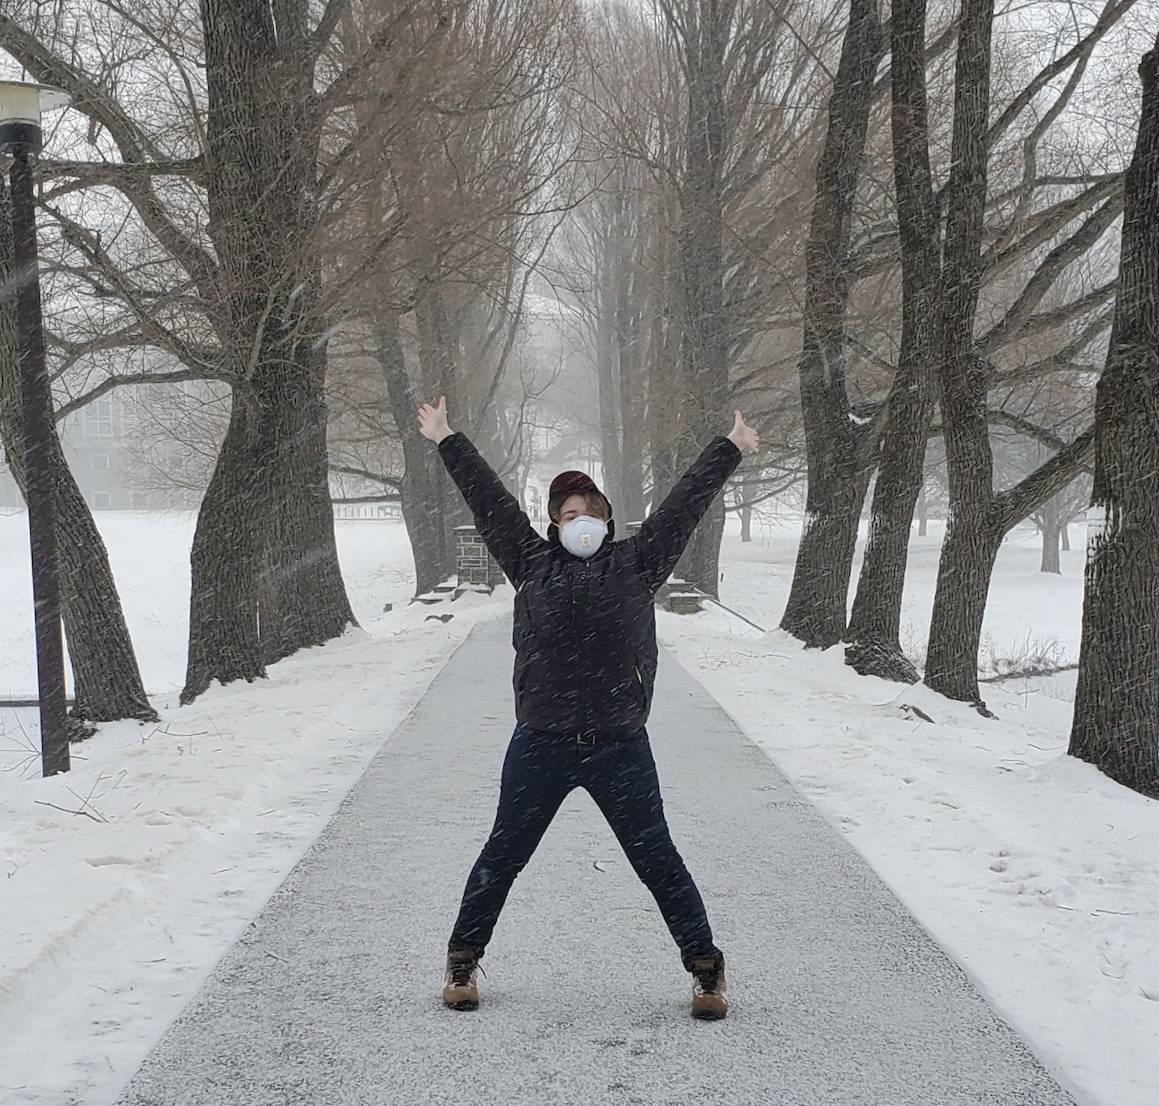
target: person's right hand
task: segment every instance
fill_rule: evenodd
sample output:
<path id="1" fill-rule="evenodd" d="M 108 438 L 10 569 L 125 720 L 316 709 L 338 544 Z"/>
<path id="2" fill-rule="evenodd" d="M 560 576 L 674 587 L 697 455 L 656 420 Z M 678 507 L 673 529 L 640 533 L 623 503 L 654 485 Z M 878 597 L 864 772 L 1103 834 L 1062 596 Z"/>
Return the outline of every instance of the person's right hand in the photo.
<path id="1" fill-rule="evenodd" d="M 441 396 L 437 408 L 425 402 L 418 410 L 418 420 L 421 434 L 437 444 L 453 433 L 448 424 L 446 406 L 446 397 Z"/>

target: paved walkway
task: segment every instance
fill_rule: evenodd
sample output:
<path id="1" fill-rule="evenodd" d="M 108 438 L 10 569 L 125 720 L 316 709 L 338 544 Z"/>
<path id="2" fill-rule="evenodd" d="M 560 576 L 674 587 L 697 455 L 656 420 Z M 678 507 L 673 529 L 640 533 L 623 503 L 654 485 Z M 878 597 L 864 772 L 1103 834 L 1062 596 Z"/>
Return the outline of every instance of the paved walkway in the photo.
<path id="1" fill-rule="evenodd" d="M 727 1103 L 746 1106 L 1070 1106 L 1071 1101 L 859 857 L 742 734 L 704 690 L 669 657 L 663 657 L 650 729 L 675 839 L 700 886 L 729 965 L 732 1012 L 723 1023 L 698 1023 L 688 1017 L 689 983 L 662 921 L 586 792 L 573 793 L 514 889 L 484 961 L 483 1004 L 477 1012 L 447 1012 L 438 999 L 445 944 L 466 875 L 489 829 L 511 717 L 509 621 L 478 626 L 357 784 L 327 829 L 136 1075 L 122 1101 L 127 1106 L 421 1106 L 569 1106 Z"/>

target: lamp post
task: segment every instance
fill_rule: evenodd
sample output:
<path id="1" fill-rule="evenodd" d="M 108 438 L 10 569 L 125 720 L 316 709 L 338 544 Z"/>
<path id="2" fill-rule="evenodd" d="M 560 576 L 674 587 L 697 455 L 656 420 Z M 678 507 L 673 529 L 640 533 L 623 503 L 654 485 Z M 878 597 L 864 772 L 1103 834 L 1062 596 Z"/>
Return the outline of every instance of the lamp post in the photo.
<path id="1" fill-rule="evenodd" d="M 30 536 L 43 776 L 70 770 L 66 711 L 64 658 L 54 510 L 52 441 L 54 413 L 45 357 L 39 279 L 32 163 L 43 147 L 42 112 L 61 109 L 68 103 L 64 92 L 26 82 L 0 82 L 0 153 L 11 154 L 10 185 L 13 261 L 21 381 L 23 450 Z"/>

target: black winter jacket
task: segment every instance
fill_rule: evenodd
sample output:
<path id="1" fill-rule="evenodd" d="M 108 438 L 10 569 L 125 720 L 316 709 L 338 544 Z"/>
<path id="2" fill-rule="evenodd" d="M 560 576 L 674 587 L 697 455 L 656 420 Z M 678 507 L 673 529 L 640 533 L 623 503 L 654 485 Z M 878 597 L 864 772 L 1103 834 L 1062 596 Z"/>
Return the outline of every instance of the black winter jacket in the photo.
<path id="1" fill-rule="evenodd" d="M 554 523 L 546 539 L 540 536 L 501 481 L 465 436 L 455 432 L 438 445 L 443 461 L 474 515 L 477 531 L 516 590 L 513 641 L 516 653 L 514 679 L 517 721 L 552 734 L 631 733 L 646 724 L 658 660 L 653 595 L 669 576 L 703 514 L 742 459 L 740 450 L 724 436 L 713 440 L 644 523 L 638 536 L 615 543 L 610 536 L 593 556 L 583 560 L 562 547 Z"/>

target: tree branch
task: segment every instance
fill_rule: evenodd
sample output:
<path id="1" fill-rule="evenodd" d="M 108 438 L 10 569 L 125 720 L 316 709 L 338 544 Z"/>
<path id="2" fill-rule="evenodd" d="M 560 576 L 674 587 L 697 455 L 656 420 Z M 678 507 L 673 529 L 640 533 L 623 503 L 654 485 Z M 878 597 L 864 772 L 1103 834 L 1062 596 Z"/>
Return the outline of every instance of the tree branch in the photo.
<path id="1" fill-rule="evenodd" d="M 1004 534 L 1065 488 L 1079 472 L 1088 467 L 1093 457 L 1095 441 L 1095 429 L 1093 424 L 1071 443 L 1015 486 L 994 497 L 995 522 Z"/>
<path id="2" fill-rule="evenodd" d="M 351 9 L 351 0 L 329 0 L 325 9 L 311 38 L 311 48 L 312 54 L 316 59 L 324 51 L 340 20 Z"/>
<path id="3" fill-rule="evenodd" d="M 181 382 L 214 379 L 228 382 L 225 376 L 209 377 L 201 370 L 182 369 L 169 371 L 132 374 L 114 374 L 104 379 L 100 384 L 56 409 L 54 417 L 57 423 L 118 387 L 157 384 L 169 384 Z"/>
<path id="4" fill-rule="evenodd" d="M 1058 452 L 1068 448 L 1072 444 L 1049 429 L 1040 426 L 1022 417 L 1000 409 L 989 409 L 987 413 L 988 422 L 992 425 L 1005 426 L 1022 436 L 1044 445 Z"/>
<path id="5" fill-rule="evenodd" d="M 138 319 L 143 334 L 159 347 L 171 353 L 192 371 L 201 372 L 205 378 L 230 379 L 211 363 L 206 363 L 189 344 L 158 322 L 154 314 L 143 305 L 118 268 L 101 245 L 96 235 L 55 208 L 45 205 L 47 210 L 60 223 L 63 237 L 106 275 L 120 297 Z"/>
<path id="6" fill-rule="evenodd" d="M 1048 242 L 1073 220 L 1081 216 L 1098 204 L 1108 201 L 1122 204 L 1123 174 L 1116 174 L 1104 182 L 1091 187 L 1083 193 L 1047 207 L 1036 216 L 1029 230 L 1017 241 L 1006 247 L 987 250 L 982 258 L 984 275 L 988 278 L 1020 258 L 1025 256 Z"/>
<path id="7" fill-rule="evenodd" d="M 71 182 L 47 191 L 43 197 L 44 202 L 52 202 L 69 193 L 102 185 L 110 185 L 122 191 L 127 187 L 138 187 L 156 176 L 185 176 L 201 186 L 205 184 L 205 166 L 201 157 L 164 161 L 135 163 L 98 161 L 86 162 L 42 158 L 37 164 L 36 176 L 41 181 L 67 177 Z"/>
<path id="8" fill-rule="evenodd" d="M 362 468 L 346 465 L 330 464 L 329 468 L 331 472 L 359 477 L 397 489 L 401 489 L 402 483 L 402 478 L 382 473 L 378 473 Z"/>
<path id="9" fill-rule="evenodd" d="M 991 125 L 988 137 L 988 147 L 992 149 L 999 139 L 1022 112 L 1030 105 L 1041 90 L 1056 76 L 1084 55 L 1088 55 L 1099 41 L 1134 4 L 1136 0 L 1109 0 L 1100 16 L 1087 36 L 1079 40 L 1071 49 L 1043 67 L 1037 75 L 1007 107 L 996 121 Z"/>
<path id="10" fill-rule="evenodd" d="M 1039 265 L 1003 318 L 988 331 L 975 345 L 984 355 L 1017 333 L 1022 326 L 1029 323 L 1033 311 L 1066 268 L 1092 248 L 1118 217 L 1122 210 L 1123 202 L 1121 194 L 1107 201 L 1083 223 L 1079 229 L 1049 252 Z M 1112 282 L 1103 289 L 1096 289 L 1095 293 L 1112 290 L 1117 282 Z M 1087 305 L 1091 296 L 1085 296 L 1079 302 Z"/>
<path id="11" fill-rule="evenodd" d="M 165 160 L 149 139 L 118 103 L 88 75 L 65 60 L 6 15 L 0 15 L 0 46 L 14 57 L 34 80 L 61 88 L 70 95 L 73 107 L 107 130 L 125 163 L 136 165 Z M 117 183 L 118 188 L 134 206 L 146 226 L 187 271 L 207 299 L 217 278 L 217 265 L 210 253 L 176 226 L 153 190 L 150 179 L 123 175 Z"/>

